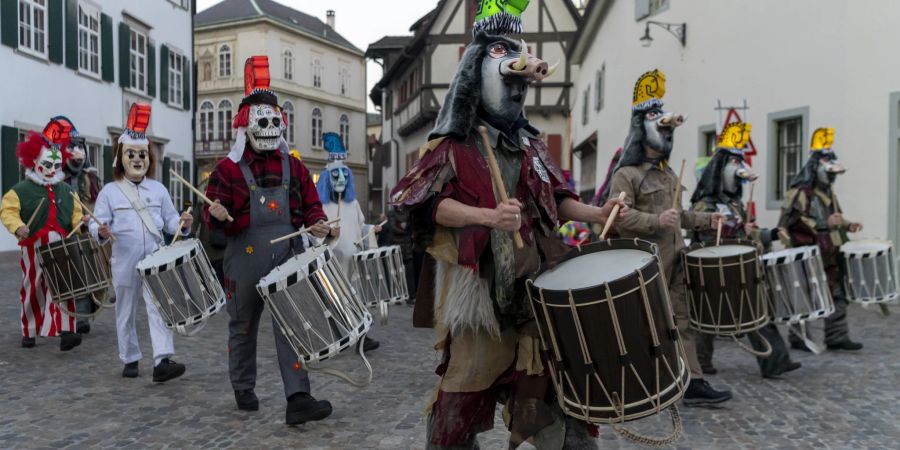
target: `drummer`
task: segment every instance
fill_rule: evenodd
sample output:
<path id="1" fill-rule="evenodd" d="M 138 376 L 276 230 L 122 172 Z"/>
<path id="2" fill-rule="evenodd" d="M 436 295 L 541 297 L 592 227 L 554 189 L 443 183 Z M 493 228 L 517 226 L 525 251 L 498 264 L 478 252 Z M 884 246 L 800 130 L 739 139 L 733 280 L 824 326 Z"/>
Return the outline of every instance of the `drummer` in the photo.
<path id="1" fill-rule="evenodd" d="M 825 342 L 828 349 L 853 351 L 862 349 L 864 344 L 850 340 L 847 319 L 848 301 L 844 292 L 843 279 L 846 275 L 840 269 L 838 259 L 840 246 L 848 241 L 847 232 L 854 233 L 862 230 L 863 225 L 844 218 L 833 187 L 836 178 L 846 170 L 832 149 L 834 128 L 819 128 L 813 133 L 809 158 L 806 164 L 791 182 L 791 189 L 786 193 L 779 225 L 787 230 L 789 241 L 785 243 L 792 247 L 818 245 L 836 311 L 825 319 Z M 811 351 L 802 338 L 795 334 L 799 333 L 805 337 L 805 330 L 801 329 L 790 335 L 791 348 L 807 351 Z"/>
<path id="2" fill-rule="evenodd" d="M 264 304 L 255 287 L 260 279 L 291 256 L 304 250 L 300 237 L 272 245 L 270 240 L 290 233 L 306 225 L 314 236 L 324 238 L 331 231 L 308 169 L 300 160 L 289 156 L 289 148 L 282 135 L 286 127 L 284 115 L 273 92 L 269 90 L 269 69 L 267 56 L 253 56 L 245 64 L 245 95 L 232 125 L 237 129 L 235 142 L 228 156 L 219 162 L 209 179 L 207 196 L 217 203 L 207 209 L 206 221 L 211 230 L 223 230 L 227 241 L 224 259 L 225 289 L 229 316 L 229 373 L 238 409 L 246 411 L 258 411 L 259 401 L 255 394 L 257 335 Z M 319 401 L 311 396 L 308 375 L 277 324 L 274 330 L 279 367 L 287 400 L 286 423 L 292 425 L 324 419 L 332 413 L 332 405 L 327 401 Z M 229 210 L 234 222 L 228 221 Z"/>
<path id="3" fill-rule="evenodd" d="M 669 158 L 672 152 L 674 129 L 683 123 L 683 116 L 664 112 L 662 98 L 665 93 L 665 76 L 661 71 L 655 70 L 642 74 L 634 87 L 631 126 L 621 158 L 613 172 L 612 178 L 602 198 L 610 198 L 626 192 L 626 203 L 634 209 L 617 228 L 622 238 L 641 238 L 658 245 L 662 265 L 667 273 L 670 296 L 692 378 L 684 396 L 684 402 L 688 405 L 714 404 L 729 400 L 732 396 L 730 391 L 717 391 L 704 379 L 696 353 L 693 331 L 688 328 L 687 306 L 681 260 L 677 255 L 684 246 L 681 229 L 698 230 L 710 229 L 723 216 L 719 213 L 702 213 L 680 210 L 680 199 L 672 200 L 679 180 L 669 165 Z"/>
<path id="4" fill-rule="evenodd" d="M 21 346 L 26 349 L 36 346 L 36 336 L 60 337 L 59 349 L 67 352 L 80 344 L 83 337 L 76 332 L 74 314 L 63 313 L 53 301 L 42 271 L 36 259 L 36 247 L 63 239 L 74 227 L 80 226 L 82 217 L 81 205 L 73 199 L 72 191 L 67 184 L 61 182 L 65 175 L 62 169 L 68 158 L 64 148 L 69 144 L 70 128 L 67 123 L 51 119 L 41 134 L 29 132 L 25 141 L 18 145 L 16 153 L 20 165 L 25 168 L 25 179 L 14 185 L 2 198 L 0 217 L 5 228 L 15 235 L 21 248 L 22 289 L 20 290 L 22 335 Z M 74 301 L 66 301 L 65 308 L 74 313 Z"/>
<path id="5" fill-rule="evenodd" d="M 171 359 L 174 353 L 173 334 L 166 326 L 135 268 L 142 259 L 156 251 L 163 241 L 162 232 L 173 234 L 179 231 L 179 222 L 184 221 L 180 230 L 183 235 L 188 234 L 192 221 L 191 215 L 178 213 L 165 186 L 153 179 L 156 169 L 156 154 L 150 146 L 146 134 L 152 108 L 147 104 L 134 103 L 131 107 L 126 128 L 118 139 L 113 166 L 113 182 L 106 185 L 98 196 L 94 213 L 97 220 L 90 223 L 91 234 L 103 245 L 113 237 L 111 266 L 113 287 L 117 299 L 115 306 L 119 358 L 124 364 L 122 377 L 135 379 L 139 374 L 138 364 L 142 357 L 136 330 L 137 307 L 140 300 L 144 301 L 147 313 L 154 359 L 153 382 L 164 382 L 182 375 L 186 366 Z"/>
<path id="6" fill-rule="evenodd" d="M 773 239 L 777 239 L 778 229 L 759 229 L 754 218 L 748 216 L 748 211 L 743 202 L 743 183 L 756 181 L 756 177 L 744 160 L 744 150 L 750 138 L 751 123 L 734 122 L 727 125 L 719 136 L 716 152 L 704 169 L 691 200 L 694 212 L 719 212 L 725 215 L 721 237 L 728 239 L 751 239 L 758 242 L 766 249 L 770 249 Z M 801 367 L 801 363 L 791 361 L 785 341 L 774 324 L 770 322 L 756 332 L 747 335 L 754 349 L 758 351 L 766 351 L 766 341 L 772 346 L 771 356 L 757 358 L 761 373 L 764 378 L 772 378 Z M 712 362 L 715 334 L 699 333 L 696 337 L 698 359 L 704 374 L 713 374 L 717 372 Z M 715 230 L 694 231 L 692 238 L 696 242 L 715 243 L 718 237 Z"/>

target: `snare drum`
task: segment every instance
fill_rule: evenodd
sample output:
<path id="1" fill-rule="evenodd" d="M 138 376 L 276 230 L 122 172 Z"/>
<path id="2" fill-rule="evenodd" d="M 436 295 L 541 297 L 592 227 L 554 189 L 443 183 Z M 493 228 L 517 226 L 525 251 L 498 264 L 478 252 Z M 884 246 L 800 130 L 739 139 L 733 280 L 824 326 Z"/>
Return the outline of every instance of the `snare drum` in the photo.
<path id="1" fill-rule="evenodd" d="M 396 305 L 404 303 L 409 297 L 404 264 L 399 246 L 388 246 L 359 252 L 354 255 L 351 278 L 359 294 L 366 305 L 371 308 L 379 307 L 383 323 L 387 318 L 387 306 L 392 304 Z"/>
<path id="2" fill-rule="evenodd" d="M 781 323 L 794 324 L 829 316 L 835 309 L 818 246 L 805 246 L 764 254 L 761 259 L 765 267 L 767 284 L 770 292 L 770 313 L 774 322 Z"/>
<path id="3" fill-rule="evenodd" d="M 567 415 L 592 423 L 619 423 L 659 413 L 682 397 L 689 377 L 664 278 L 659 262 L 656 246 L 646 241 L 621 239 L 596 242 L 568 252 L 559 265 L 541 272 L 526 284 L 527 290 L 540 333 L 543 348 L 549 358 L 549 371 L 562 409 Z"/>
<path id="4" fill-rule="evenodd" d="M 39 246 L 36 253 L 53 302 L 58 303 L 89 297 L 99 306 L 102 306 L 111 278 L 108 258 L 99 245 L 87 234 L 76 234 L 66 239 Z M 78 315 L 61 306 L 60 309 L 68 314 Z"/>
<path id="5" fill-rule="evenodd" d="M 201 330 L 209 318 L 222 309 L 225 304 L 225 294 L 212 266 L 199 240 L 195 239 L 186 239 L 161 248 L 146 257 L 136 266 L 143 282 L 167 327 L 185 336 L 192 336 Z"/>
<path id="6" fill-rule="evenodd" d="M 891 242 L 874 240 L 851 241 L 842 245 L 840 251 L 842 256 L 841 261 L 845 275 L 844 283 L 846 294 L 849 300 L 861 303 L 881 303 L 891 301 L 900 297 L 900 287 L 897 282 L 897 275 Z"/>
<path id="7" fill-rule="evenodd" d="M 683 251 L 685 282 L 688 298 L 688 315 L 691 328 L 704 333 L 723 336 L 729 336 L 754 331 L 764 326 L 769 321 L 766 288 L 763 282 L 764 272 L 759 260 L 759 250 L 751 240 L 723 240 L 720 246 L 698 242 Z"/>

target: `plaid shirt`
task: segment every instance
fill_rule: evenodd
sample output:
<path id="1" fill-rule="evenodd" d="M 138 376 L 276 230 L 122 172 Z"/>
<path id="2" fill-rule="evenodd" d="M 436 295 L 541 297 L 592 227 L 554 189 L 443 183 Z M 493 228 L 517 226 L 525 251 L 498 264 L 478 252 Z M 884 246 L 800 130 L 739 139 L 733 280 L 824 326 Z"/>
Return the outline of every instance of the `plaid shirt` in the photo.
<path id="1" fill-rule="evenodd" d="M 243 157 L 260 187 L 265 188 L 280 186 L 282 177 L 281 171 L 282 157 L 289 157 L 291 171 L 289 195 L 289 204 L 292 225 L 298 229 L 315 223 L 320 220 L 327 220 L 314 183 L 306 166 L 299 160 L 274 151 L 259 154 L 248 148 L 244 152 Z M 250 193 L 245 179 L 238 164 L 226 157 L 219 162 L 209 179 L 206 195 L 213 201 L 219 200 L 234 219 L 234 222 L 219 221 L 209 215 L 208 207 L 204 208 L 205 221 L 211 229 L 224 230 L 226 236 L 235 236 L 250 226 Z"/>

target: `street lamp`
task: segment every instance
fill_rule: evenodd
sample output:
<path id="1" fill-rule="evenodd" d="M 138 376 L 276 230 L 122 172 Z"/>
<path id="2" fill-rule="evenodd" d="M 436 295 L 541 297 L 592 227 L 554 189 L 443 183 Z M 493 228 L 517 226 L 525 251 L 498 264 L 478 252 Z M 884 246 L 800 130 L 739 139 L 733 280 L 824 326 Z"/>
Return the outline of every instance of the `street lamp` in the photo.
<path id="1" fill-rule="evenodd" d="M 674 23 L 668 23 L 653 21 L 646 21 L 645 34 L 640 39 L 641 43 L 643 47 L 649 47 L 652 43 L 653 39 L 650 35 L 650 24 L 655 25 L 664 29 L 676 37 L 680 42 L 683 47 L 686 45 L 686 23 L 682 23 L 678 24 Z"/>

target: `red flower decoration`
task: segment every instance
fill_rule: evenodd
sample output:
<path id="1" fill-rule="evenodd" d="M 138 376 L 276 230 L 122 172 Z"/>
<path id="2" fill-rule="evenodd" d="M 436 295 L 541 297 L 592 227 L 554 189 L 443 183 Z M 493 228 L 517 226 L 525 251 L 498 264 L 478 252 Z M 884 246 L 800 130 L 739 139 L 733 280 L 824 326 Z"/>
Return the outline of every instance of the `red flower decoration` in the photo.
<path id="1" fill-rule="evenodd" d="M 279 207 L 279 203 L 277 201 L 273 200 L 272 200 L 268 202 L 267 207 L 272 211 L 278 211 Z"/>
<path id="2" fill-rule="evenodd" d="M 300 361 L 298 361 L 294 363 L 293 368 L 296 372 L 297 371 L 301 370 L 302 366 Z"/>

